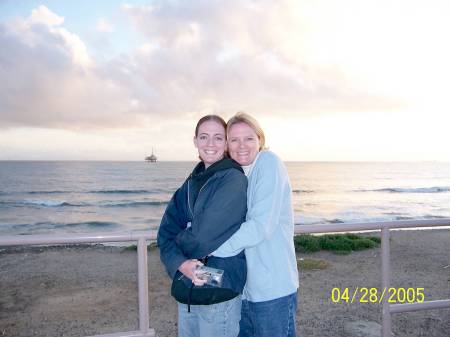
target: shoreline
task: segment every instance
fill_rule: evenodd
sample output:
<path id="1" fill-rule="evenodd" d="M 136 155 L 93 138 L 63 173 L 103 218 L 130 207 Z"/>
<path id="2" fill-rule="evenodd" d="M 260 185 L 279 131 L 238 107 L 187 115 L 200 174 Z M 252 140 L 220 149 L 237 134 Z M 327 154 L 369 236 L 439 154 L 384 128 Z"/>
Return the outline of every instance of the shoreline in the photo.
<path id="1" fill-rule="evenodd" d="M 23 247 L 0 247 L 0 335 L 15 337 L 42 336 L 80 336 L 136 330 L 138 325 L 137 290 L 137 252 L 125 250 L 125 246 L 118 247 L 95 244 Z M 331 302 L 331 292 L 333 288 L 353 290 L 357 287 L 379 288 L 381 283 L 381 270 L 380 247 L 351 253 L 350 255 L 338 255 L 324 251 L 309 254 L 297 253 L 297 258 L 309 258 L 326 260 L 331 265 L 325 270 L 300 270 L 300 287 L 298 299 L 297 336 L 344 337 L 344 322 L 362 320 L 381 322 L 381 305 L 372 303 L 359 303 Z M 392 230 L 391 235 L 391 286 L 399 288 L 425 287 L 425 300 L 450 299 L 450 229 L 425 228 L 429 230 Z M 160 337 L 176 336 L 176 302 L 170 297 L 170 280 L 159 260 L 159 250 L 153 249 L 148 252 L 149 278 L 150 325 Z M 424 336 L 445 337 L 450 329 L 450 309 L 441 309 L 398 314 L 392 315 L 392 330 L 396 336 Z"/>

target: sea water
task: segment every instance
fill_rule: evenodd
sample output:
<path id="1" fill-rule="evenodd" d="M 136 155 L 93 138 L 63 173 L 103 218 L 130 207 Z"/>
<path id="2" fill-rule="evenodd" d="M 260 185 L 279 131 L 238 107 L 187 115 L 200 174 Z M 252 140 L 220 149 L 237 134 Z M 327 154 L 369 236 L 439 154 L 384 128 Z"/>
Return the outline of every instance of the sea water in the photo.
<path id="1" fill-rule="evenodd" d="M 105 231 L 153 230 L 157 229 L 165 209 L 172 195 L 187 177 L 194 166 L 195 162 L 88 162 L 66 161 L 0 161 L 0 235 L 98 232 Z M 450 217 L 450 163 L 434 162 L 389 163 L 357 162 L 286 162 L 292 186 L 292 195 L 296 224 L 317 224 L 406 219 L 434 219 Z"/>

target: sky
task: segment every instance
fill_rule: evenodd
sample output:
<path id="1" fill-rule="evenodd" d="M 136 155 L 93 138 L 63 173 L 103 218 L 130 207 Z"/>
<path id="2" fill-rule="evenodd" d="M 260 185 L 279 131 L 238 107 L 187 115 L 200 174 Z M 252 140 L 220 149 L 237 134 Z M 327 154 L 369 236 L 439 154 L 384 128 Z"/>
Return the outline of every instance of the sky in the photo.
<path id="1" fill-rule="evenodd" d="M 446 0 L 301 0 L 224 1 L 212 0 L 184 1 L 148 1 L 88 0 L 68 1 L 0 0 L 0 160 L 141 160 L 153 150 L 160 160 L 197 160 L 192 140 L 196 121 L 205 114 L 216 113 L 227 119 L 238 111 L 245 111 L 259 120 L 266 134 L 267 145 L 285 161 L 450 161 L 450 152 L 447 145 L 450 120 L 450 43 L 450 2 Z"/>

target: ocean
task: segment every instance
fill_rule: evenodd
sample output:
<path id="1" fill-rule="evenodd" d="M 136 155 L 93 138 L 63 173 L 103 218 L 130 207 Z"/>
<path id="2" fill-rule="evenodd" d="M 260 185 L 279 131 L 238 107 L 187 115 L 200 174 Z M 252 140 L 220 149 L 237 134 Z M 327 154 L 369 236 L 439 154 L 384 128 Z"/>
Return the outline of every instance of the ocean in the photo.
<path id="1" fill-rule="evenodd" d="M 160 162 L 154 163 L 138 162 L 38 161 L 0 161 L 0 235 L 17 235 L 142 230 L 155 230 L 172 195 L 187 177 L 194 166 L 195 162 Z M 293 189 L 293 201 L 296 225 L 415 219 L 434 219 L 450 217 L 450 163 L 434 162 L 386 163 L 370 162 L 286 162 Z"/>

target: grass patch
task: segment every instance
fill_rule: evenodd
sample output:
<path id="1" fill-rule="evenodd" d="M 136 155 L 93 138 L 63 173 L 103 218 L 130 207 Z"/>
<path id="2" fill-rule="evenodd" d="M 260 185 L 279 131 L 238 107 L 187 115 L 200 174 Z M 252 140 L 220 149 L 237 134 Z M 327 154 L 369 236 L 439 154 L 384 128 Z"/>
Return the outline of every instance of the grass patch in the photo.
<path id="1" fill-rule="evenodd" d="M 306 259 L 301 259 L 297 260 L 297 263 L 298 269 L 303 270 L 322 270 L 328 268 L 330 264 L 328 261 L 319 259 L 314 259 L 304 258 Z"/>
<path id="2" fill-rule="evenodd" d="M 294 242 L 296 250 L 302 252 L 315 252 L 321 250 L 321 247 L 319 241 L 315 236 L 307 234 L 303 234 L 305 235 L 298 235 L 294 237 Z"/>
<path id="3" fill-rule="evenodd" d="M 378 244 L 382 243 L 381 242 L 381 238 L 377 237 L 367 237 L 368 239 Z"/>
<path id="4" fill-rule="evenodd" d="M 315 252 L 321 250 L 327 250 L 332 251 L 337 254 L 348 254 L 355 251 L 373 248 L 377 247 L 380 243 L 381 239 L 377 237 L 372 237 L 353 234 L 349 233 L 343 234 L 330 234 L 319 236 L 315 236 L 307 234 L 303 235 L 298 235 L 294 237 L 294 243 L 296 251 L 307 253 Z"/>

